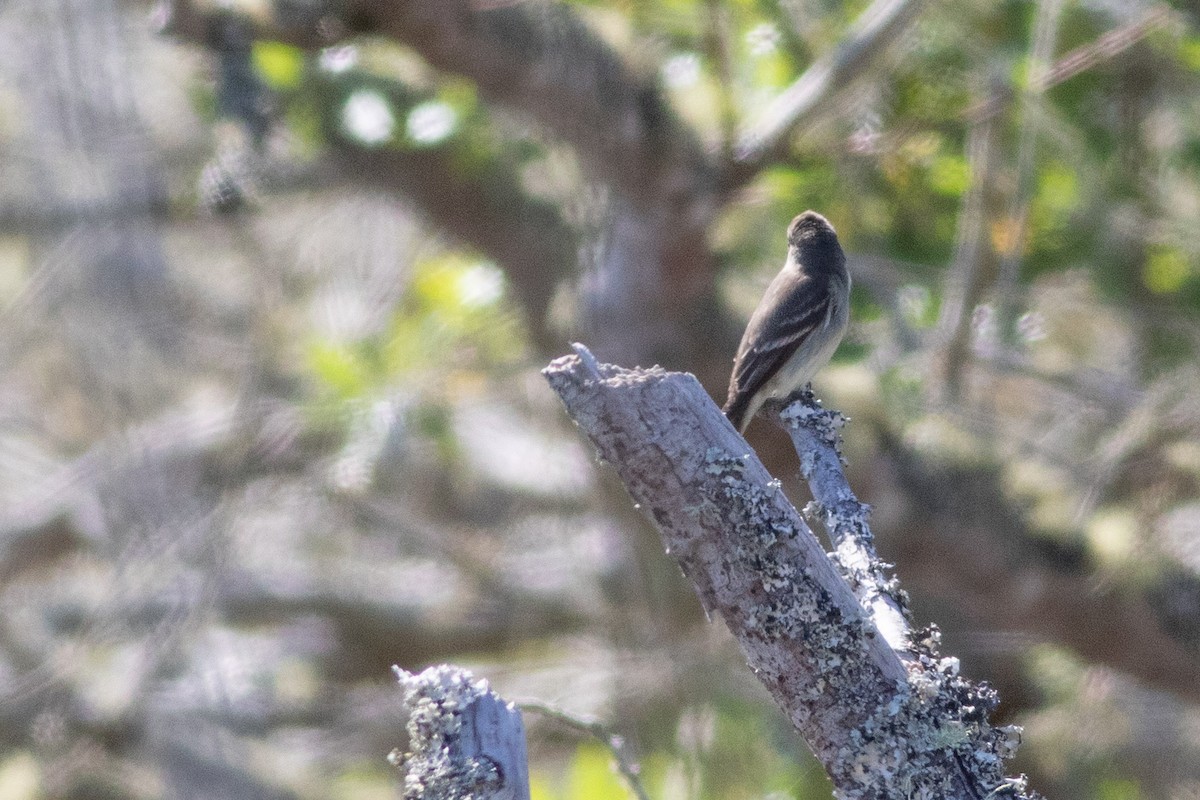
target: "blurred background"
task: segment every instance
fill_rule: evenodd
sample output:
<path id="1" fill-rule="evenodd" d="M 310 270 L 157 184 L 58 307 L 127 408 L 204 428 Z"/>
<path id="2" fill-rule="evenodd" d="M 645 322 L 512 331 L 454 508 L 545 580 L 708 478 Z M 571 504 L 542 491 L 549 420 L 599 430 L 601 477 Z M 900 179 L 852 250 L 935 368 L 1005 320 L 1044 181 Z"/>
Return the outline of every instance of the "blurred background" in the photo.
<path id="1" fill-rule="evenodd" d="M 1026 727 L 1016 770 L 1051 798 L 1200 798 L 1200 5 L 1129 0 L 632 0 L 560 2 L 497 0 L 4 0 L 0 13 L 0 796 L 8 800 L 139 798 L 394 798 L 400 784 L 384 755 L 405 741 L 391 663 L 412 670 L 447 660 L 470 667 L 511 700 L 536 699 L 603 722 L 623 738 L 652 798 L 829 798 L 828 783 L 750 673 L 722 625 L 706 623 L 693 592 L 614 479 L 568 421 L 538 370 L 578 339 L 605 361 L 692 371 L 720 402 L 741 326 L 784 259 L 787 220 L 812 207 L 838 228 L 855 280 L 851 331 L 815 391 L 854 420 L 845 435 L 851 483 L 871 505 L 880 548 L 912 595 L 918 624 L 936 621 L 966 674 L 1001 689 L 997 723 Z M 628 797 L 604 749 L 550 718 L 528 715 L 535 798 Z M 784 437 L 759 421 L 748 437 L 800 507 L 809 500 Z"/>

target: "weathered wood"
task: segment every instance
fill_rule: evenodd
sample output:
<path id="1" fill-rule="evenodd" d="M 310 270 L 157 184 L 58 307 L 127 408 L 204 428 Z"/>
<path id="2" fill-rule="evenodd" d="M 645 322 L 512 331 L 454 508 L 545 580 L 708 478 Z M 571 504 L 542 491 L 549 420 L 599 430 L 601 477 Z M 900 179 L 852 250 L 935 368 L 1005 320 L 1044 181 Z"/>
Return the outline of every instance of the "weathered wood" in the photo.
<path id="1" fill-rule="evenodd" d="M 404 800 L 529 800 L 530 794 L 524 729 L 520 712 L 489 689 L 486 680 L 475 681 L 470 672 L 457 667 L 441 664 L 414 675 L 395 667 L 395 673 L 405 692 L 405 703 L 409 711 L 409 752 L 401 755 L 395 752 L 388 759 L 405 770 Z"/>
<path id="2" fill-rule="evenodd" d="M 861 605 L 894 651 L 907 661 L 911 627 L 906 596 L 889 572 L 890 567 L 877 556 L 868 520 L 870 508 L 858 500 L 845 477 L 840 451 L 840 430 L 847 420 L 840 412 L 823 409 L 809 391 L 781 409 L 769 408 L 772 419 L 790 434 L 799 457 L 801 475 L 808 484 L 815 500 L 805 509 L 807 517 L 820 519 L 834 549 L 832 557 Z"/>
<path id="3" fill-rule="evenodd" d="M 988 725 L 987 714 L 998 703 L 995 692 L 959 677 L 957 659 L 938 656 L 936 628 L 889 643 L 873 620 L 874 603 L 861 604 L 835 564 L 765 468 L 692 376 L 655 368 L 632 370 L 597 363 L 586 349 L 576 344 L 576 354 L 555 360 L 543 371 L 570 414 L 620 476 L 634 500 L 656 523 L 667 549 L 693 583 L 706 610 L 720 615 L 738 640 L 750 665 L 824 765 L 841 798 L 944 798 L 1025 797 L 1023 779 L 1009 780 L 1002 775 L 1003 760 L 1015 751 L 1018 730 Z M 848 551 L 871 569 L 879 568 L 861 549 L 865 538 L 842 533 Z M 901 603 L 894 610 L 907 632 Z"/>

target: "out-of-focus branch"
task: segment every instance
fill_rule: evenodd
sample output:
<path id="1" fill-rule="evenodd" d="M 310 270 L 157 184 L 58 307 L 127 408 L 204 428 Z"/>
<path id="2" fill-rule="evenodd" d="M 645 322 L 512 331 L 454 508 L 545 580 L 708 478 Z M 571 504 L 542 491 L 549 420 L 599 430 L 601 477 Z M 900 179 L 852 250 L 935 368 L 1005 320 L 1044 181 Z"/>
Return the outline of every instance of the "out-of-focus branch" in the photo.
<path id="1" fill-rule="evenodd" d="M 548 349 L 551 345 L 545 314 L 560 280 L 572 272 L 577 256 L 577 235 L 549 203 L 529 197 L 520 187 L 516 177 L 498 165 L 482 174 L 456 168 L 454 153 L 443 149 L 401 150 L 364 148 L 334 133 L 335 147 L 330 155 L 339 172 L 363 185 L 400 194 L 415 203 L 435 224 L 494 260 L 504 270 L 535 341 Z"/>
<path id="2" fill-rule="evenodd" d="M 1170 571 L 1161 579 L 1164 585 L 1132 586 L 1092 568 L 1079 555 L 1054 562 L 1023 523 L 1022 514 L 1002 494 L 994 470 L 933 468 L 896 438 L 879 431 L 885 457 L 905 496 L 923 499 L 920 507 L 910 506 L 901 527 L 922 532 L 903 540 L 893 557 L 904 565 L 905 577 L 924 592 L 958 604 L 975 625 L 999 631 L 1019 631 L 1069 647 L 1085 659 L 1123 671 L 1144 683 L 1194 701 L 1200 699 L 1200 663 L 1190 629 L 1179 625 L 1161 601 L 1171 582 Z M 882 464 L 877 471 L 888 473 Z"/>
<path id="3" fill-rule="evenodd" d="M 1052 66 L 1031 80 L 1029 86 L 1031 91 L 1042 93 L 1097 65 L 1112 59 L 1170 21 L 1174 13 L 1170 6 L 1164 3 L 1150 8 L 1135 21 L 1102 35 L 1092 42 L 1073 49 L 1054 62 Z M 979 120 L 999 113 L 1013 98 L 1013 89 L 1009 86 L 970 108 L 965 114 L 968 119 Z"/>
<path id="4" fill-rule="evenodd" d="M 734 183 L 744 183 L 766 164 L 778 156 L 793 133 L 828 110 L 833 99 L 877 63 L 888 47 L 907 30 L 924 5 L 924 0 L 876 0 L 859 17 L 846 37 L 828 54 L 818 59 L 790 86 L 771 103 L 758 120 L 743 131 L 735 148 Z"/>
<path id="5" fill-rule="evenodd" d="M 1039 103 L 1043 93 L 1044 75 L 1049 71 L 1064 3 L 1060 0 L 1040 0 L 1034 28 L 1029 63 L 1033 78 L 1022 108 L 1016 160 L 1016 185 L 1010 202 L 1006 224 L 1009 228 L 1006 245 L 1000 256 L 995 290 L 998 336 L 1000 342 L 1009 342 L 1024 294 L 1019 283 L 1030 210 L 1034 189 L 1034 173 L 1039 117 L 1044 113 Z"/>
<path id="6" fill-rule="evenodd" d="M 549 349 L 546 311 L 561 279 L 572 272 L 577 256 L 577 235 L 550 203 L 529 196 L 512 169 L 498 159 L 486 160 L 467 171 L 460 165 L 466 158 L 479 162 L 479 152 L 463 153 L 452 137 L 441 145 L 416 148 L 372 147 L 347 136 L 340 124 L 346 98 L 332 86 L 318 97 L 326 142 L 331 146 L 327 163 L 342 179 L 407 197 L 439 227 L 491 258 L 504 269 L 535 341 Z M 249 19 L 252 35 L 274 38 L 309 47 L 330 43 L 374 24 L 354 12 L 353 2 L 335 18 L 333 12 L 292 15 L 281 6 L 268 15 L 260 13 Z M 199 43 L 212 45 L 213 30 L 232 12 L 184 0 L 169 3 L 170 12 L 162 22 L 165 32 Z M 420 101 L 408 88 L 394 82 L 389 91 L 410 106 Z M 372 77 L 370 84 L 380 91 L 389 90 L 380 79 Z"/>
<path id="7" fill-rule="evenodd" d="M 99 200 L 87 200 L 83 201 L 63 200 L 54 204 L 24 205 L 8 204 L 0 210 L 0 233 L 9 234 L 42 235 L 56 233 L 90 223 L 120 224 L 148 220 L 166 221 L 174 216 L 166 197 L 138 195 L 110 197 Z"/>
<path id="8" fill-rule="evenodd" d="M 608 352 L 643 363 L 659 360 L 696 361 L 711 352 L 709 333 L 725 334 L 723 326 L 710 324 L 719 308 L 715 284 L 717 262 L 708 245 L 708 227 L 720 208 L 723 193 L 715 160 L 659 93 L 655 76 L 638 74 L 564 5 L 550 4 L 533 9 L 521 4 L 489 5 L 463 0 L 353 0 L 333 6 L 316 5 L 306 14 L 288 15 L 292 4 L 278 3 L 255 16 L 254 34 L 313 48 L 358 34 L 382 35 L 409 46 L 435 68 L 470 78 L 488 103 L 517 110 L 570 144 L 590 177 L 613 189 L 615 211 L 637 227 L 621 236 L 637 245 L 605 251 L 604 280 L 585 284 L 606 291 L 598 303 L 584 297 L 583 310 L 618 313 L 586 319 L 585 328 L 607 331 L 614 342 Z M 435 156 L 357 151 L 346 166 L 377 185 L 404 191 L 420 204 L 433 203 L 429 216 L 454 234 L 489 253 L 515 274 L 528 303 L 540 308 L 556 287 L 552 275 L 574 264 L 574 257 L 563 259 L 558 221 L 524 202 L 495 184 L 481 196 L 478 183 L 428 163 Z M 174 0 L 163 29 L 192 41 L 205 42 L 220 11 L 189 0 Z M 518 234 L 523 230 L 541 231 L 547 242 Z M 553 271 L 545 263 L 558 260 Z"/>
<path id="9" fill-rule="evenodd" d="M 694 133 L 681 122 L 659 92 L 654 75 L 637 75 L 616 52 L 591 32 L 568 7 L 560 4 L 485 4 L 469 0 L 359 0 L 351 3 L 347 16 L 368 29 L 408 44 L 435 68 L 471 77 L 487 100 L 523 111 L 571 143 L 593 176 L 603 180 L 636 203 L 673 203 L 688 207 L 711 202 L 716 185 L 714 167 Z M 709 214 L 698 207 L 690 213 L 680 208 L 682 218 L 695 213 Z"/>
<path id="10" fill-rule="evenodd" d="M 964 197 L 958 223 L 956 250 L 951 268 L 946 272 L 938 330 L 942 375 L 934 384 L 942 402 L 958 399 L 969 354 L 972 329 L 972 311 L 981 298 L 985 282 L 985 271 L 994 270 L 994 255 L 990 246 L 988 223 L 990 213 L 989 192 L 992 186 L 992 175 L 997 163 L 997 121 L 991 116 L 979 120 L 970 128 L 967 144 L 967 160 L 970 168 L 971 182 Z"/>
<path id="11" fill-rule="evenodd" d="M 651 800 L 642 784 L 638 765 L 629 758 L 624 738 L 613 733 L 599 721 L 578 716 L 546 703 L 534 701 L 524 701 L 517 705 L 524 712 L 534 712 L 594 738 L 609 750 L 620 773 L 631 791 L 638 800 Z"/>
<path id="12" fill-rule="evenodd" d="M 694 131 L 681 121 L 659 91 L 655 75 L 635 72 L 620 55 L 589 30 L 570 8 L 561 4 L 482 4 L 468 0 L 359 0 L 344 15 L 360 27 L 407 44 L 435 68 L 469 77 L 489 103 L 520 111 L 570 144 L 588 176 L 613 189 L 613 213 L 629 222 L 620 232 L 621 246 L 602 253 L 604 280 L 586 282 L 582 292 L 602 291 L 603 298 L 583 297 L 584 327 L 605 332 L 605 353 L 643 363 L 659 360 L 690 361 L 710 350 L 694 340 L 705 328 L 695 318 L 716 308 L 716 260 L 708 246 L 708 227 L 721 206 L 721 187 L 715 158 L 706 153 Z"/>
<path id="13" fill-rule="evenodd" d="M 280 2 L 271 3 L 213 0 L 160 0 L 153 16 L 159 30 L 163 33 L 206 44 L 218 33 L 217 26 L 231 15 L 247 20 L 253 27 L 253 35 L 274 38 L 302 47 L 312 48 L 330 45 L 353 33 L 341 16 L 350 4 L 317 1 L 310 3 Z"/>
<path id="14" fill-rule="evenodd" d="M 471 78 L 488 101 L 522 111 L 572 144 L 592 175 L 617 188 L 634 202 L 650 205 L 673 204 L 679 217 L 708 219 L 715 210 L 716 168 L 695 134 L 676 115 L 659 92 L 654 75 L 637 75 L 616 52 L 588 29 L 569 8 L 561 5 L 489 4 L 465 0 L 352 0 L 336 4 L 316 4 L 305 14 L 289 13 L 295 3 L 275 3 L 269 12 L 255 14 L 256 34 L 308 47 L 327 45 L 353 35 L 367 33 L 386 36 L 410 46 L 435 68 Z M 203 43 L 219 11 L 194 0 L 172 0 L 164 17 L 164 31 Z"/>
<path id="15" fill-rule="evenodd" d="M 695 586 L 705 609 L 722 615 L 756 673 L 825 766 L 841 797 L 854 798 L 932 795 L 979 799 L 1004 786 L 1016 797 L 1024 796 L 1023 785 L 1006 782 L 1001 771 L 1003 758 L 1011 754 L 1010 732 L 988 726 L 985 714 L 996 704 L 995 694 L 959 679 L 955 659 L 938 659 L 932 640 L 912 644 L 903 653 L 893 649 L 764 467 L 691 376 L 654 369 L 632 371 L 598 363 L 584 347 L 576 345 L 577 355 L 555 360 L 544 372 L 573 418 L 620 475 L 633 498 L 653 517 L 667 548 Z"/>

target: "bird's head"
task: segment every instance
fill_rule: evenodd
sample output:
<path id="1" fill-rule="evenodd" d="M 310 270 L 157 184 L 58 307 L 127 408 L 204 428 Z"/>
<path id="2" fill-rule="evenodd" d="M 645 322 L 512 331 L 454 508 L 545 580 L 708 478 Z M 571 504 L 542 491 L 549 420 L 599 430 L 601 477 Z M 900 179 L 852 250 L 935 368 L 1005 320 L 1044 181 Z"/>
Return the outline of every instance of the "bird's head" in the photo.
<path id="1" fill-rule="evenodd" d="M 787 234 L 788 244 L 793 247 L 802 248 L 832 244 L 837 245 L 837 238 L 835 230 L 825 217 L 815 211 L 807 210 L 794 218 L 788 227 Z"/>

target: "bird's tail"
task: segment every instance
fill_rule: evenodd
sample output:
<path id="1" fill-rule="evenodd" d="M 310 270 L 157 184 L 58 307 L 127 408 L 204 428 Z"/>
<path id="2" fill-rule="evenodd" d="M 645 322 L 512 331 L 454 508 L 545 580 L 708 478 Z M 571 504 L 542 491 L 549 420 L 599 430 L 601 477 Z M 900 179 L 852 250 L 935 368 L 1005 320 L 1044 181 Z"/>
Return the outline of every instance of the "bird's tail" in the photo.
<path id="1" fill-rule="evenodd" d="M 741 434 L 744 430 L 749 420 L 746 419 L 750 397 L 748 393 L 740 393 L 731 393 L 731 394 L 722 410 L 733 425 Z"/>

